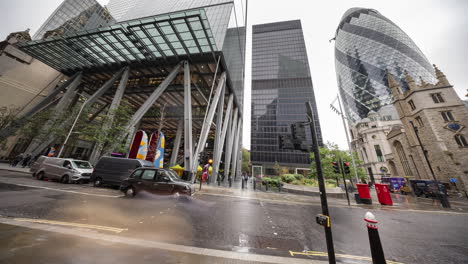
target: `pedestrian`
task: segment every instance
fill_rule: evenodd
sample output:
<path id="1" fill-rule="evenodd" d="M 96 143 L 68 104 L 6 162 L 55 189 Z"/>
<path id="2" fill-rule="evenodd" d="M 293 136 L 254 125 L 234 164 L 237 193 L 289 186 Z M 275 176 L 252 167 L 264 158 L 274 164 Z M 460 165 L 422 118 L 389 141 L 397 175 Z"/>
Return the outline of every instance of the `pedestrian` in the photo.
<path id="1" fill-rule="evenodd" d="M 23 168 L 29 165 L 29 161 L 30 161 L 32 156 L 30 155 L 32 154 L 28 154 L 22 161 L 22 166 Z"/>
<path id="2" fill-rule="evenodd" d="M 201 182 L 206 182 L 208 178 L 209 170 L 210 166 L 210 162 L 208 162 L 204 165 L 202 174 L 201 178 Z"/>
<path id="3" fill-rule="evenodd" d="M 247 173 L 244 172 L 243 179 L 245 182 L 245 187 L 247 190 L 247 186 L 248 180 L 249 178 Z"/>
<path id="4" fill-rule="evenodd" d="M 14 158 L 12 165 L 12 167 L 15 167 L 22 161 L 23 157 L 23 153 L 22 153 L 18 155 Z"/>

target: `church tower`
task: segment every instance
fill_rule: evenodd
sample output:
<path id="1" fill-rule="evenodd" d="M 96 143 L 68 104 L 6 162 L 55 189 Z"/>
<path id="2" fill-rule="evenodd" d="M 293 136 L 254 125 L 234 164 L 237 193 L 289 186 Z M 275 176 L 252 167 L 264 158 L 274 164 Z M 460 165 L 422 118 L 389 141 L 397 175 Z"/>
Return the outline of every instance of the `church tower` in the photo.
<path id="1" fill-rule="evenodd" d="M 456 179 L 458 187 L 466 189 L 468 184 L 468 109 L 456 93 L 444 74 L 434 65 L 437 80 L 437 84 L 429 84 L 420 79 L 418 85 L 409 74 L 405 72 L 405 79 L 409 89 L 403 91 L 393 76 L 388 72 L 388 82 L 394 98 L 394 105 L 403 124 L 408 144 L 404 144 L 404 150 L 414 161 L 418 170 L 415 174 L 422 179 L 433 179 L 433 173 L 439 181 L 448 182 L 452 179 Z M 403 157 L 395 157 L 401 165 Z M 397 146 L 398 142 L 393 142 L 392 146 Z"/>

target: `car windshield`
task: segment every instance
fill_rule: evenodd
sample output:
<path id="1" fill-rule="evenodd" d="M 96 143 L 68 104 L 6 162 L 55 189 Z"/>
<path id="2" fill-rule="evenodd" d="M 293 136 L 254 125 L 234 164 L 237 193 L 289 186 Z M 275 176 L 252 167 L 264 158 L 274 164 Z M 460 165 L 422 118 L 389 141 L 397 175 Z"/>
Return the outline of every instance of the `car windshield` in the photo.
<path id="1" fill-rule="evenodd" d="M 166 170 L 166 175 L 172 179 L 172 180 L 177 181 L 181 181 L 181 180 L 175 171 L 171 170 Z"/>
<path id="2" fill-rule="evenodd" d="M 73 165 L 74 164 L 76 168 L 83 169 L 91 169 L 92 167 L 92 166 L 89 162 L 85 161 L 73 161 Z"/>

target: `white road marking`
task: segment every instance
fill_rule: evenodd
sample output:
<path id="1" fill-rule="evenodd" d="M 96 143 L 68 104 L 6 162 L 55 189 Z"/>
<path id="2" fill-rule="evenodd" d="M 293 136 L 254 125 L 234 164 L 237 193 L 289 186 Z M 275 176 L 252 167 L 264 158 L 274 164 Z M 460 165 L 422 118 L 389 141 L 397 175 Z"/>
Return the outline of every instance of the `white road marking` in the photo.
<path id="1" fill-rule="evenodd" d="M 39 223 L 44 224 L 60 225 L 65 226 L 69 226 L 83 228 L 95 229 L 99 230 L 110 231 L 118 233 L 129 229 L 124 229 L 112 227 L 96 225 L 85 224 L 79 223 L 66 222 L 49 220 L 39 219 L 18 218 L 14 218 L 13 220 L 23 222 Z"/>
<path id="2" fill-rule="evenodd" d="M 238 198 L 248 200 L 255 200 L 260 201 L 260 204 L 264 204 L 262 202 L 272 203 L 277 204 L 291 204 L 295 205 L 320 206 L 320 202 L 315 202 L 313 201 L 309 202 L 283 201 L 253 197 L 248 197 L 233 195 L 222 194 L 204 193 L 199 193 L 199 195 L 206 195 L 221 196 L 233 198 Z M 468 214 L 468 213 L 457 212 L 447 211 L 424 210 L 412 209 L 397 208 L 389 207 L 383 207 L 379 208 L 367 208 L 372 210 L 395 211 L 406 211 L 424 213 L 431 213 L 452 214 Z M 367 209 L 364 207 L 353 205 L 350 206 L 344 205 L 343 206 L 339 205 L 329 204 L 329 207 L 334 208 L 338 208 L 361 209 Z"/>
<path id="3" fill-rule="evenodd" d="M 40 224 L 36 223 L 16 221 L 12 219 L 0 218 L 0 223 L 17 226 L 63 234 L 77 236 L 90 239 L 105 241 L 113 243 L 120 243 L 133 246 L 137 246 L 147 248 L 151 248 L 175 252 L 221 258 L 256 262 L 286 264 L 294 263 L 301 264 L 327 264 L 329 261 L 325 261 L 306 259 L 300 259 L 289 257 L 282 257 L 265 255 L 241 253 L 236 252 L 188 246 L 173 244 L 162 242 L 131 238 L 114 235 L 98 233 L 79 229 L 75 229 L 66 227 Z"/>
<path id="4" fill-rule="evenodd" d="M 42 186 L 28 185 L 24 184 L 12 183 L 7 183 L 9 184 L 26 187 L 43 189 L 56 191 L 72 193 L 77 194 L 92 196 L 104 197 L 113 198 L 123 197 L 125 195 L 114 195 L 96 194 L 83 192 L 67 190 L 55 188 L 46 187 Z"/>

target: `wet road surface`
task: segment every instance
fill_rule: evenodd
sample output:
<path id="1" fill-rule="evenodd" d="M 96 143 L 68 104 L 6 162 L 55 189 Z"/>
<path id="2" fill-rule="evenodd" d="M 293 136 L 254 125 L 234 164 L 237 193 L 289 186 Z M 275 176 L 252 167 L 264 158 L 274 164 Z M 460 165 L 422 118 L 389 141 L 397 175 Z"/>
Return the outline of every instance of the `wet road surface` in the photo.
<path id="1" fill-rule="evenodd" d="M 0 171 L 0 216 L 9 218 L 41 219 L 72 223 L 68 228 L 77 228 L 77 233 L 84 228 L 80 224 L 113 228 L 121 232 L 84 227 L 88 231 L 117 235 L 124 238 L 136 238 L 151 241 L 157 241 L 186 246 L 252 254 L 286 257 L 299 260 L 304 259 L 327 260 L 323 257 L 303 254 L 299 255 L 290 252 L 326 252 L 323 229 L 315 223 L 315 215 L 320 213 L 320 205 L 281 204 L 264 201 L 225 196 L 216 196 L 200 193 L 188 199 L 179 197 L 142 194 L 133 199 L 123 198 L 118 191 L 105 188 L 94 188 L 84 185 L 63 185 L 59 183 L 43 182 L 35 180 L 24 174 Z M 468 232 L 466 228 L 468 221 L 468 214 L 452 212 L 447 213 L 429 212 L 408 212 L 389 208 L 384 210 L 371 210 L 379 221 L 381 239 L 387 259 L 402 263 L 468 263 Z M 331 207 L 332 225 L 336 253 L 370 257 L 369 243 L 363 217 L 367 210 L 362 208 Z M 127 263 L 125 256 L 129 258 L 140 252 L 149 259 L 160 257 L 165 260 L 157 263 L 198 263 L 189 261 L 183 253 L 171 255 L 157 249 L 150 252 L 128 246 L 129 250 L 125 250 L 123 245 L 109 245 L 105 244 L 102 249 L 107 255 L 115 251 L 117 256 L 125 255 L 121 258 L 109 259 L 103 263 Z M 0 236 L 13 239 L 23 232 L 8 230 L 14 227 L 9 226 L 0 228 Z M 349 258 L 337 258 L 341 263 L 368 263 L 370 262 Z M 92 250 L 93 240 L 85 243 L 77 243 L 82 251 Z M 52 234 L 51 239 L 55 241 L 74 239 L 58 234 Z M 218 261 L 212 262 L 198 254 L 194 259 L 200 258 L 200 263 L 231 263 Z M 60 260 L 67 259 L 67 254 L 62 254 L 56 258 L 57 263 L 66 263 Z M 34 238 L 39 231 L 31 231 L 30 239 Z M 81 262 L 72 261 L 68 263 L 90 263 L 85 259 Z M 20 260 L 26 251 L 16 255 Z M 70 252 L 68 256 L 70 261 L 75 253 Z M 0 254 L 8 250 L 8 248 L 2 248 Z M 66 191 L 58 191 L 53 188 L 60 188 Z M 137 263 L 146 263 L 146 258 Z M 36 185 L 44 188 L 30 187 Z M 93 259 L 90 253 L 89 259 Z"/>

